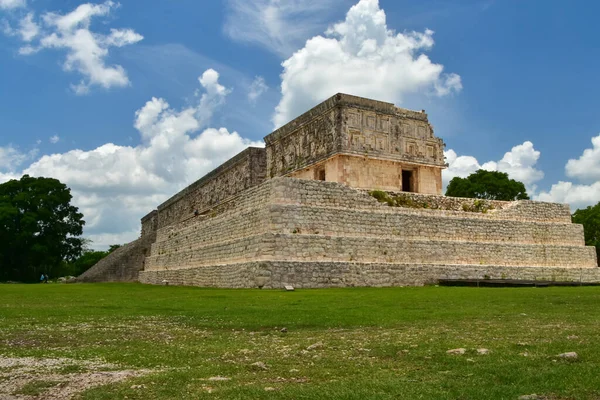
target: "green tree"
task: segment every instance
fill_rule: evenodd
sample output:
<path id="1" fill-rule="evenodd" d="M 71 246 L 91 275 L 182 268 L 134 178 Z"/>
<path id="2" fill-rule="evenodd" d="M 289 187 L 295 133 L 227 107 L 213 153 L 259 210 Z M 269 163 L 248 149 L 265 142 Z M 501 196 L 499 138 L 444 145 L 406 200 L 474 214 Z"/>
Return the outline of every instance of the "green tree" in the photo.
<path id="1" fill-rule="evenodd" d="M 83 245 L 83 249 L 80 256 L 70 262 L 63 261 L 60 267 L 54 270 L 54 276 L 58 277 L 63 276 L 78 276 L 82 274 L 101 260 L 117 249 L 122 246 L 118 244 L 110 245 L 108 251 L 99 251 L 91 249 L 91 240 L 87 238 L 82 238 Z"/>
<path id="2" fill-rule="evenodd" d="M 513 179 L 509 179 L 508 174 L 495 171 L 487 171 L 481 169 L 465 178 L 456 177 L 451 180 L 447 188 L 446 196 L 474 198 L 509 201 L 518 200 L 528 200 L 529 198 L 523 183 Z"/>
<path id="3" fill-rule="evenodd" d="M 109 246 L 108 253 L 112 253 L 113 252 L 122 246 L 119 244 L 114 244 Z"/>
<path id="4" fill-rule="evenodd" d="M 86 251 L 77 259 L 71 264 L 72 266 L 70 275 L 79 276 L 109 254 L 109 251 Z"/>
<path id="5" fill-rule="evenodd" d="M 572 216 L 572 223 L 582 224 L 584 229 L 584 236 L 585 244 L 589 246 L 595 246 L 598 258 L 600 261 L 600 202 L 594 206 L 589 206 L 584 209 L 579 209 L 574 212 Z"/>
<path id="6" fill-rule="evenodd" d="M 19 180 L 12 180 L 0 185 L 0 280 L 16 280 L 26 282 L 37 281 L 43 272 L 52 276 L 54 271 L 60 268 L 62 262 L 71 262 L 81 255 L 83 241 L 80 237 L 84 225 L 83 216 L 76 207 L 70 204 L 72 197 L 69 188 L 58 180 L 50 178 L 36 178 L 25 175 Z"/>

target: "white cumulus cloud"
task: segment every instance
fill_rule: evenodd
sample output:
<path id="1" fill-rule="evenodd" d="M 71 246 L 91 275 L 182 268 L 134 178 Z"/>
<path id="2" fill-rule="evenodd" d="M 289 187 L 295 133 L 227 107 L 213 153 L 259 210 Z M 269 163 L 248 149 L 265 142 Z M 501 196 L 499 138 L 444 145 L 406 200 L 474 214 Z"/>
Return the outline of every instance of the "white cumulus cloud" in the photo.
<path id="1" fill-rule="evenodd" d="M 14 9 L 24 7 L 26 6 L 26 0 L 0 0 L 0 9 L 9 9 L 7 10 Z"/>
<path id="2" fill-rule="evenodd" d="M 544 178 L 544 174 L 542 171 L 534 168 L 540 156 L 540 152 L 533 147 L 533 143 L 529 141 L 525 141 L 524 143 L 513 147 L 510 151 L 505 153 L 502 159 L 498 161 L 490 161 L 480 164 L 476 158 L 472 156 L 458 156 L 456 152 L 451 149 L 444 152 L 449 167 L 442 173 L 444 189 L 453 177 L 466 177 L 480 169 L 491 171 L 497 171 L 507 173 L 511 179 L 515 179 L 524 183 L 529 194 L 532 195 L 538 187 L 534 184 Z"/>
<path id="3" fill-rule="evenodd" d="M 139 146 L 124 146 L 108 143 L 88 151 L 76 149 L 71 151 L 43 156 L 22 171 L 33 176 L 49 176 L 57 178 L 71 188 L 74 198 L 73 202 L 84 214 L 86 222 L 85 235 L 94 240 L 94 246 L 102 246 L 134 240 L 139 234 L 139 219 L 163 201 L 187 185 L 199 178 L 248 146 L 263 146 L 262 142 L 254 142 L 224 128 L 209 128 L 207 119 L 224 100 L 230 90 L 220 85 L 217 71 L 207 70 L 199 79 L 203 92 L 192 106 L 181 109 L 172 108 L 163 98 L 152 98 L 135 113 L 134 126 L 142 138 Z M 14 175 L 0 175 L 0 181 Z M 5 159 L 0 152 L 0 162 Z"/>
<path id="4" fill-rule="evenodd" d="M 448 168 L 442 171 L 443 184 L 444 190 L 452 178 L 457 177 L 464 178 L 482 168 L 481 166 L 476 158 L 472 156 L 463 156 L 465 155 L 458 156 L 454 150 L 451 149 L 444 151 L 444 155 L 448 164 Z"/>
<path id="5" fill-rule="evenodd" d="M 594 205 L 600 201 L 600 181 L 589 184 L 579 184 L 567 181 L 560 181 L 557 183 L 552 185 L 550 190 L 541 192 L 534 198 L 537 200 L 551 202 L 568 203 L 573 211 L 580 208 L 584 208 L 591 205 Z"/>
<path id="6" fill-rule="evenodd" d="M 77 83 L 70 86 L 76 94 L 86 94 L 94 85 L 107 89 L 114 87 L 123 87 L 131 84 L 124 68 L 120 65 L 108 65 L 106 61 L 111 47 L 121 47 L 142 41 L 143 36 L 130 29 L 111 29 L 109 34 L 92 31 L 91 26 L 92 19 L 99 17 L 107 17 L 115 9 L 121 5 L 110 0 L 100 4 L 85 3 L 80 5 L 69 13 L 63 14 L 55 12 L 47 12 L 41 15 L 40 21 L 36 21 L 33 13 L 29 13 L 19 21 L 19 26 L 16 30 L 7 25 L 3 28 L 5 33 L 11 35 L 19 35 L 25 44 L 19 49 L 19 54 L 26 56 L 34 54 L 44 49 L 54 49 L 66 52 L 66 56 L 62 66 L 65 71 L 79 73 L 83 78 Z"/>
<path id="7" fill-rule="evenodd" d="M 575 178 L 581 181 L 588 182 L 596 181 L 600 180 L 600 135 L 599 135 L 591 139 L 592 147 L 584 150 L 582 155 L 577 159 L 570 159 L 567 163 L 565 169 L 566 174 L 568 177 Z"/>
<path id="8" fill-rule="evenodd" d="M 551 186 L 550 190 L 539 193 L 536 199 L 542 201 L 560 202 L 570 204 L 572 209 L 584 208 L 591 205 L 594 205 L 600 201 L 600 135 L 591 138 L 592 148 L 585 149 L 580 157 L 576 159 L 569 159 L 565 166 L 565 172 L 568 177 L 573 178 L 577 182 L 565 181 L 561 181 Z"/>
<path id="9" fill-rule="evenodd" d="M 55 144 L 59 142 L 60 141 L 60 137 L 58 135 L 54 135 L 49 138 L 50 143 Z"/>
<path id="10" fill-rule="evenodd" d="M 263 77 L 261 76 L 256 76 L 249 88 L 248 93 L 248 99 L 251 103 L 255 103 L 260 96 L 268 90 L 268 87 Z"/>
<path id="11" fill-rule="evenodd" d="M 487 170 L 505 172 L 513 179 L 523 182 L 531 192 L 534 188 L 534 183 L 539 181 L 544 178 L 544 173 L 540 170 L 536 169 L 535 166 L 540 156 L 540 152 L 534 149 L 533 143 L 529 141 L 525 141 L 524 143 L 513 147 L 511 151 L 507 152 L 501 160 L 496 162 L 492 161 L 484 164 L 483 168 Z"/>
<path id="12" fill-rule="evenodd" d="M 338 92 L 342 92 L 392 102 L 399 104 L 408 93 L 426 92 L 438 96 L 444 96 L 462 89 L 460 76 L 455 74 L 445 74 L 443 65 L 432 62 L 423 52 L 431 49 L 434 44 L 433 31 L 397 33 L 387 26 L 385 12 L 379 6 L 378 0 L 361 0 L 347 12 L 345 20 L 330 27 L 323 36 L 316 36 L 308 40 L 303 47 L 282 63 L 283 68 L 281 88 L 282 98 L 276 109 L 273 121 L 276 127 L 284 124 L 321 101 Z"/>
<path id="13" fill-rule="evenodd" d="M 40 28 L 34 20 L 34 14 L 30 12 L 20 19 L 18 23 L 18 28 L 14 29 L 9 25 L 7 21 L 3 21 L 4 26 L 3 31 L 6 35 L 11 36 L 20 36 L 24 42 L 31 42 L 40 32 Z"/>
<path id="14" fill-rule="evenodd" d="M 199 106 L 197 109 L 196 114 L 200 122 L 208 121 L 212 116 L 213 110 L 224 103 L 226 95 L 230 93 L 231 90 L 226 88 L 218 82 L 219 77 L 219 73 L 213 69 L 208 69 L 198 79 L 205 92 L 201 97 Z"/>

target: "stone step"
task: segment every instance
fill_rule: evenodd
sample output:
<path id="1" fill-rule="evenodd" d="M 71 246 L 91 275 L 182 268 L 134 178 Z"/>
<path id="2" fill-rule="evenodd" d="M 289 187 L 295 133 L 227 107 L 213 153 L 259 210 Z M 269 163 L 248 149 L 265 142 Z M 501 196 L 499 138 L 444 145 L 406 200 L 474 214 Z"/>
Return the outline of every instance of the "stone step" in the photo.
<path id="1" fill-rule="evenodd" d="M 528 244 L 549 244 L 584 245 L 583 229 L 581 225 L 566 223 L 522 221 L 470 218 L 473 213 L 466 212 L 459 216 L 446 217 L 433 214 L 425 215 L 398 213 L 386 213 L 373 210 L 335 209 L 293 205 L 279 205 L 271 207 L 269 216 L 274 229 L 284 233 L 316 233 L 333 236 L 366 236 L 370 237 L 423 238 L 492 242 L 506 242 Z"/>
<path id="2" fill-rule="evenodd" d="M 388 238 L 384 241 L 377 238 L 287 234 L 263 234 L 194 248 L 189 246 L 173 247 L 162 250 L 157 244 L 153 246 L 151 256 L 146 259 L 146 269 L 176 268 L 180 266 L 194 266 L 257 260 L 279 260 L 324 262 L 329 261 L 403 263 L 433 263 L 526 266 L 592 267 L 596 265 L 596 255 L 594 247 L 554 245 L 526 244 L 397 238 Z"/>
<path id="3" fill-rule="evenodd" d="M 530 267 L 532 266 L 516 267 L 497 265 L 472 265 L 398 263 L 312 262 L 263 261 L 238 263 L 223 265 L 213 265 L 166 271 L 141 271 L 140 282 L 160 285 L 165 280 L 174 285 L 191 285 L 209 287 L 252 288 L 274 288 L 283 289 L 285 285 L 293 283 L 296 289 L 359 286 L 373 286 L 380 287 L 437 284 L 439 279 L 477 279 L 482 280 L 509 279 L 535 281 L 600 283 L 600 268 Z"/>

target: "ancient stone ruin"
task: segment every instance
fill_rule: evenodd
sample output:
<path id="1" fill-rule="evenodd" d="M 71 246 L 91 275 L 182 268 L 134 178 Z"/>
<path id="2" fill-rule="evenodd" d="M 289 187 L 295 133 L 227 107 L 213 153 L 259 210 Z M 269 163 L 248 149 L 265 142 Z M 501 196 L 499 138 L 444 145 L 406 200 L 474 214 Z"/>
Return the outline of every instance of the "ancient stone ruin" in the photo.
<path id="1" fill-rule="evenodd" d="M 442 140 L 436 137 L 425 113 L 398 108 L 392 104 L 343 94 L 337 94 L 265 137 L 266 148 L 248 148 L 162 204 L 143 218 L 140 238 L 114 252 L 80 277 L 79 281 L 138 280 L 143 283 L 227 287 L 282 288 L 286 285 L 303 288 L 342 286 L 375 286 L 420 285 L 444 279 L 504 279 L 577 282 L 600 282 L 595 249 L 584 245 L 582 226 L 571 223 L 568 205 L 526 201 L 505 202 L 443 197 L 441 172 L 445 165 Z"/>

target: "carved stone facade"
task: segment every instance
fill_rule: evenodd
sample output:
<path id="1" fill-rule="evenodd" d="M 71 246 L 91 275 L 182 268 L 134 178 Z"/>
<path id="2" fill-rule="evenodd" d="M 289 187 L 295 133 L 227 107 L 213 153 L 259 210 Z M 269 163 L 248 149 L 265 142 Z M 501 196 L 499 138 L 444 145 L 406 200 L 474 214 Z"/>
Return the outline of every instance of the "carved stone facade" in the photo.
<path id="1" fill-rule="evenodd" d="M 298 287 L 420 285 L 442 278 L 484 279 L 489 278 L 600 282 L 595 249 L 584 245 L 582 226 L 571 223 L 568 205 L 526 201 L 495 202 L 439 196 L 442 190 L 441 171 L 445 166 L 442 140 L 435 137 L 425 113 L 406 110 L 387 103 L 341 94 L 337 94 L 264 138 L 267 148 L 248 148 L 162 204 L 142 219 L 142 238 L 116 251 L 80 278 L 87 281 L 136 279 L 145 283 L 160 284 L 165 280 L 173 284 L 226 287 L 258 287 L 279 288 L 289 284 Z M 388 191 L 390 196 L 406 196 L 404 207 L 390 207 L 377 201 L 366 192 L 373 189 Z"/>
<path id="2" fill-rule="evenodd" d="M 267 167 L 269 177 L 283 176 L 336 182 L 359 188 L 390 190 L 435 194 L 442 194 L 441 170 L 446 167 L 443 154 L 444 142 L 436 137 L 425 113 L 398 108 L 392 104 L 343 94 L 337 94 L 266 137 Z"/>

